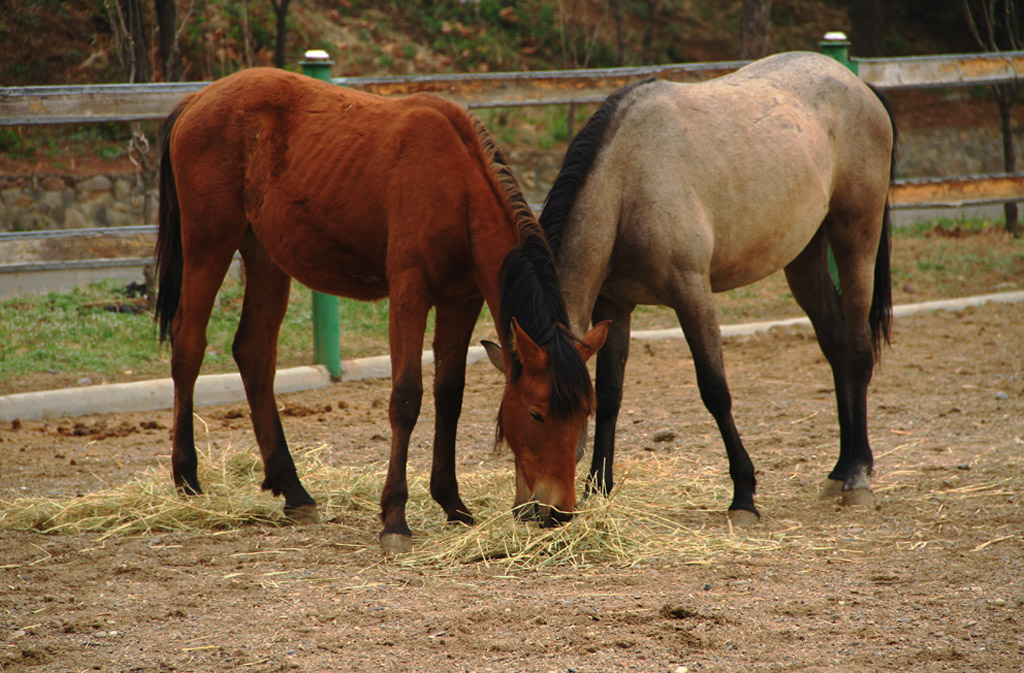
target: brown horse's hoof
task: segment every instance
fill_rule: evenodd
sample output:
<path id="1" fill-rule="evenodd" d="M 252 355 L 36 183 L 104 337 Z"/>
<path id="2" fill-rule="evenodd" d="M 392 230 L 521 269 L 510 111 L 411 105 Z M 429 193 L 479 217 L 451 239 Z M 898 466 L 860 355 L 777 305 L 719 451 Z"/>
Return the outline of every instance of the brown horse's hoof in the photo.
<path id="1" fill-rule="evenodd" d="M 823 499 L 836 497 L 841 495 L 844 481 L 827 478 L 823 483 L 819 492 L 819 497 Z"/>
<path id="2" fill-rule="evenodd" d="M 874 505 L 874 499 L 872 491 L 867 488 L 861 488 L 842 492 L 841 502 L 842 506 L 865 506 L 870 507 Z"/>
<path id="3" fill-rule="evenodd" d="M 319 522 L 320 518 L 317 506 L 314 504 L 307 504 L 294 507 L 285 507 L 284 512 L 285 516 L 292 522 L 298 524 L 314 524 Z"/>
<path id="4" fill-rule="evenodd" d="M 730 522 L 732 526 L 741 528 L 753 526 L 759 522 L 759 516 L 755 513 L 748 510 L 736 509 L 738 510 L 729 510 L 727 514 Z"/>
<path id="5" fill-rule="evenodd" d="M 380 544 L 383 551 L 387 555 L 392 555 L 410 552 L 413 547 L 411 535 L 395 533 L 382 533 L 380 536 Z"/>

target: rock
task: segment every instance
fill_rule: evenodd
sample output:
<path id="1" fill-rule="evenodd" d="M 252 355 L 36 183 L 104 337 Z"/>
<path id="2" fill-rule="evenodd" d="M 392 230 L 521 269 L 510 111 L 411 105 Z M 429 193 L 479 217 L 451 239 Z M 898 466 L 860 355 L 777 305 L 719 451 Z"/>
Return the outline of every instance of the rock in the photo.
<path id="1" fill-rule="evenodd" d="M 50 191 L 63 192 L 66 188 L 66 184 L 64 180 L 56 176 L 48 176 L 41 181 L 41 186 L 44 191 Z"/>
<path id="2" fill-rule="evenodd" d="M 119 201 L 124 201 L 131 195 L 133 187 L 132 183 L 128 180 L 124 178 L 117 178 L 113 185 L 115 199 Z"/>
<path id="3" fill-rule="evenodd" d="M 1009 396 L 1008 395 L 1008 394 L 1002 391 L 999 391 L 995 393 L 995 399 L 1000 400 L 1007 400 Z"/>
<path id="4" fill-rule="evenodd" d="M 22 189 L 19 187 L 11 187 L 0 190 L 0 201 L 2 201 L 5 206 L 12 206 L 22 197 Z"/>
<path id="5" fill-rule="evenodd" d="M 79 209 L 72 207 L 68 207 L 64 213 L 64 229 L 79 229 L 89 227 L 89 223 L 86 217 Z"/>
<path id="6" fill-rule="evenodd" d="M 65 201 L 63 191 L 44 191 L 40 199 L 40 203 L 51 212 L 53 212 L 58 215 L 60 210 L 64 209 Z"/>
<path id="7" fill-rule="evenodd" d="M 655 432 L 652 438 L 654 442 L 666 442 L 675 439 L 677 435 L 675 431 L 671 429 L 663 429 Z"/>
<path id="8" fill-rule="evenodd" d="M 101 175 L 96 175 L 77 183 L 76 188 L 79 192 L 105 192 L 110 190 L 112 185 L 111 180 L 105 176 Z"/>

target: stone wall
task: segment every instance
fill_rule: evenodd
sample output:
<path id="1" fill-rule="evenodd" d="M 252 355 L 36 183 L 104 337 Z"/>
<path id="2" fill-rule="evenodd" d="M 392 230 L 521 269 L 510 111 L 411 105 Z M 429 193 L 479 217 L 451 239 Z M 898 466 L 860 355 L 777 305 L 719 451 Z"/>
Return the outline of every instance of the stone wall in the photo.
<path id="1" fill-rule="evenodd" d="M 157 219 L 158 196 L 155 187 L 149 187 L 134 174 L 118 175 L 65 176 L 61 175 L 0 176 L 0 232 L 124 226 L 155 223 Z"/>
<path id="2" fill-rule="evenodd" d="M 154 180 L 146 184 L 133 174 L 75 177 L 56 175 L 0 176 L 0 232 L 48 229 L 68 229 L 153 224 L 157 221 L 158 196 Z M 947 129 L 901 132 L 898 159 L 899 177 L 952 176 L 1002 172 L 1002 137 L 998 128 Z M 562 151 L 526 150 L 510 150 L 509 160 L 522 185 L 527 200 L 532 204 L 541 204 L 561 164 Z M 1019 128 L 1016 135 L 1017 155 L 1024 170 L 1024 128 Z"/>

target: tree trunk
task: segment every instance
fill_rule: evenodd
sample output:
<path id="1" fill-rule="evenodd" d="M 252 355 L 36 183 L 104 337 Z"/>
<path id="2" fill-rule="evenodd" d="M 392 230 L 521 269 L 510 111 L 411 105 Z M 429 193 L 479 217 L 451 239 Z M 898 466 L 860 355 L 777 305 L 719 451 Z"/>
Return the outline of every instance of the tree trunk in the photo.
<path id="1" fill-rule="evenodd" d="M 1016 155 L 1013 130 L 1013 107 L 1017 97 L 1017 84 L 1003 84 L 994 86 L 1001 122 L 1001 127 L 1003 139 L 1004 169 L 1008 174 L 1016 171 Z M 1021 236 L 1018 206 L 1016 202 L 1011 201 L 1004 203 L 1005 225 L 1007 231 L 1016 238 Z"/>
<path id="2" fill-rule="evenodd" d="M 852 54 L 861 57 L 879 57 L 883 55 L 883 18 L 880 0 L 851 0 L 848 10 L 851 32 Z"/>
<path id="3" fill-rule="evenodd" d="M 642 37 L 641 60 L 642 64 L 650 64 L 652 59 L 653 43 L 653 36 L 656 21 L 663 8 L 665 0 L 647 0 L 648 14 L 644 32 Z"/>
<path id="4" fill-rule="evenodd" d="M 767 56 L 770 52 L 769 44 L 770 26 L 770 0 L 742 0 L 740 21 L 739 52 L 740 60 L 753 60 Z"/>
<path id="5" fill-rule="evenodd" d="M 286 64 L 287 19 L 289 8 L 290 0 L 271 0 L 276 19 L 276 34 L 274 60 L 274 65 L 279 68 L 284 68 Z"/>
<path id="6" fill-rule="evenodd" d="M 127 81 L 131 83 L 143 83 L 151 81 L 149 61 L 149 52 L 147 36 L 143 21 L 142 8 L 139 0 L 117 0 L 118 24 L 115 29 L 121 36 L 120 54 Z"/>
<path id="7" fill-rule="evenodd" d="M 183 68 L 177 43 L 177 0 L 155 0 L 155 5 L 159 39 L 158 52 L 164 81 L 170 82 L 183 80 Z"/>
<path id="8" fill-rule="evenodd" d="M 622 2 L 622 0 L 609 0 L 611 10 L 615 24 L 616 36 L 616 46 L 619 66 L 626 66 L 628 61 L 625 39 L 625 29 Z"/>

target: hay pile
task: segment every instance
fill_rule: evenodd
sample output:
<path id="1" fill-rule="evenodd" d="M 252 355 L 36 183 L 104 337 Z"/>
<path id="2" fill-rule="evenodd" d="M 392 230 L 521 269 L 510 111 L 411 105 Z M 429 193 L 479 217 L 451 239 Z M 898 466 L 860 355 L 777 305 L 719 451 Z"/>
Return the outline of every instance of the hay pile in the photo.
<path id="1" fill-rule="evenodd" d="M 778 547 L 778 540 L 765 534 L 743 535 L 717 527 L 713 532 L 704 527 L 709 510 L 719 511 L 728 494 L 716 491 L 729 485 L 721 476 L 698 473 L 678 460 L 652 456 L 620 466 L 616 488 L 609 498 L 595 497 L 581 505 L 582 511 L 567 525 L 551 529 L 516 521 L 508 510 L 514 489 L 511 471 L 469 470 L 460 475 L 461 490 L 475 511 L 477 526 L 446 526 L 440 509 L 429 497 L 426 475 L 411 474 L 407 516 L 416 536 L 414 550 L 392 560 L 401 566 L 451 568 L 474 563 L 496 563 L 511 570 L 564 566 L 609 565 L 624 567 L 661 559 L 691 564 L 708 564 L 727 554 L 733 561 Z M 63 500 L 26 498 L 0 503 L 0 529 L 35 530 L 46 534 L 91 533 L 103 539 L 118 536 L 167 532 L 199 533 L 237 529 L 248 525 L 281 526 L 290 524 L 282 512 L 281 500 L 259 490 L 263 470 L 256 449 L 228 446 L 219 451 L 208 450 L 200 458 L 200 478 L 205 494 L 185 499 L 177 494 L 164 471 L 155 471 L 125 485 Z M 329 448 L 322 446 L 295 451 L 296 463 L 304 483 L 319 503 L 325 535 L 334 535 L 328 527 L 346 520 L 370 528 L 377 527 L 378 500 L 385 473 L 383 464 L 355 470 L 328 464 Z"/>

